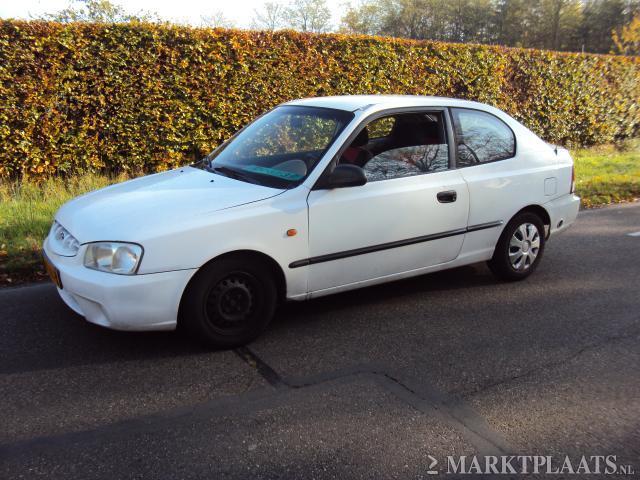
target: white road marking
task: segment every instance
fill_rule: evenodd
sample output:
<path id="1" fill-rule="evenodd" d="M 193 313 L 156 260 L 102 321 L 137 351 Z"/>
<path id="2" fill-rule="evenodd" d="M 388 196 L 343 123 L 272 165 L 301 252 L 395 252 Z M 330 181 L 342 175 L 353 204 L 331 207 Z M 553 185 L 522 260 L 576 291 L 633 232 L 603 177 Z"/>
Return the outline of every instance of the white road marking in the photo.
<path id="1" fill-rule="evenodd" d="M 626 235 L 633 237 L 640 237 L 640 231 L 637 232 L 629 233 Z"/>

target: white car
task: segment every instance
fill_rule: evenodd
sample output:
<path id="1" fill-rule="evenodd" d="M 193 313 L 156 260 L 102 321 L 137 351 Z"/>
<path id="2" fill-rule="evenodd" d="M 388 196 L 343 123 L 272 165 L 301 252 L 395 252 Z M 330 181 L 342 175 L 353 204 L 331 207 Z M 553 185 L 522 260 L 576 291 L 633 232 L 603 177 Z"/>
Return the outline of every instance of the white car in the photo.
<path id="1" fill-rule="evenodd" d="M 44 244 L 45 263 L 65 303 L 90 322 L 118 330 L 169 330 L 182 326 L 215 347 L 234 347 L 254 339 L 270 321 L 280 300 L 302 300 L 483 261 L 503 280 L 520 280 L 531 274 L 541 261 L 546 240 L 575 221 L 581 200 L 574 193 L 573 161 L 567 150 L 549 145 L 504 112 L 484 104 L 447 98 L 408 96 L 347 96 L 303 99 L 285 103 L 262 115 L 197 164 L 124 182 L 81 196 L 63 205 Z"/>

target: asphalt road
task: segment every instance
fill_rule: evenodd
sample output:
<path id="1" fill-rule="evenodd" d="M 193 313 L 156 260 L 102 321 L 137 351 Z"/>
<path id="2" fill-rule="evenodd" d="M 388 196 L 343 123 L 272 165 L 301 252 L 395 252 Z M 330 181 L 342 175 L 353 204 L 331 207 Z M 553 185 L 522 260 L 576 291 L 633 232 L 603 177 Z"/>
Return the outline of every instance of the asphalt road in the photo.
<path id="1" fill-rule="evenodd" d="M 617 463 L 640 468 L 640 237 L 627 234 L 640 231 L 640 204 L 583 212 L 575 225 L 549 242 L 539 271 L 525 282 L 509 284 L 496 281 L 484 266 L 468 267 L 284 307 L 268 331 L 248 348 L 223 352 L 209 352 L 172 333 L 129 334 L 110 331 L 88 324 L 65 307 L 50 283 L 0 290 L 0 478 L 116 479 L 121 478 L 426 478 L 432 455 L 443 472 L 447 455 L 550 455 L 578 459 L 583 455 L 616 455 Z"/>

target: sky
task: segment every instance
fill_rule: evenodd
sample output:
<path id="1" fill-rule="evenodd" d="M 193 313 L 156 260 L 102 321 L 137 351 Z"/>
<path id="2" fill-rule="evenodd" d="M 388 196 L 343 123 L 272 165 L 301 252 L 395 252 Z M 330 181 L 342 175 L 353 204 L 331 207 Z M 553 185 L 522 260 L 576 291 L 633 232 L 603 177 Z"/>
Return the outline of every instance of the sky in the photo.
<path id="1" fill-rule="evenodd" d="M 255 9 L 259 9 L 267 0 L 127 0 L 112 0 L 112 2 L 123 6 L 128 12 L 135 13 L 141 10 L 154 11 L 164 19 L 175 22 L 196 25 L 201 24 L 201 17 L 211 15 L 216 11 L 220 11 L 239 28 L 249 28 Z M 45 13 L 50 13 L 58 11 L 64 8 L 69 4 L 69 0 L 0 0 L 0 18 L 21 18 L 25 19 Z M 333 13 L 332 24 L 336 27 L 350 0 L 327 0 L 327 4 Z"/>

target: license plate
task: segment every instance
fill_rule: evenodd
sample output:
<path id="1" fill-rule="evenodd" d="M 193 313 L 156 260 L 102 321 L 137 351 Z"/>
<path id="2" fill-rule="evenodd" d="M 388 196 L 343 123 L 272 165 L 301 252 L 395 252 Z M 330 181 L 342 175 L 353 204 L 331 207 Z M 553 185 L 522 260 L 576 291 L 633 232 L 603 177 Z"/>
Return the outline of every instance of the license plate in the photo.
<path id="1" fill-rule="evenodd" d="M 53 282 L 59 289 L 63 288 L 61 280 L 59 271 L 50 261 L 45 253 L 46 252 L 42 251 L 45 268 L 49 276 Z"/>

